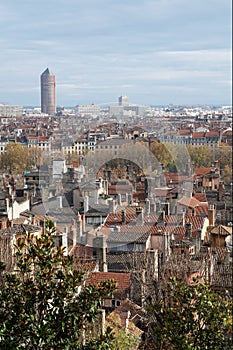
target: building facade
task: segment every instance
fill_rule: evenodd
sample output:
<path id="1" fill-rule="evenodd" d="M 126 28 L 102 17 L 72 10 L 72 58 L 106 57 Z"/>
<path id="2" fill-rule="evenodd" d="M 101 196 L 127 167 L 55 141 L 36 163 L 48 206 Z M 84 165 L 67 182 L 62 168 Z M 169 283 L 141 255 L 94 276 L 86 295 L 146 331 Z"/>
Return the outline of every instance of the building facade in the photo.
<path id="1" fill-rule="evenodd" d="M 41 75 L 41 112 L 50 115 L 54 115 L 56 112 L 56 82 L 55 75 L 51 73 L 51 71 L 47 68 Z"/>

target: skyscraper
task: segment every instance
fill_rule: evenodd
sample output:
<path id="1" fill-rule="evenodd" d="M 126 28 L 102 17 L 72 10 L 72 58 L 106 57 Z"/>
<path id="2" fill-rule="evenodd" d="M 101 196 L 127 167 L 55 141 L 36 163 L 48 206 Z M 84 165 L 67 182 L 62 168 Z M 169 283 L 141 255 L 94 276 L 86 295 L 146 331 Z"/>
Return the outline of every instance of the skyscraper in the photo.
<path id="1" fill-rule="evenodd" d="M 55 75 L 51 73 L 49 69 L 48 68 L 40 75 L 41 81 L 41 112 L 46 113 L 50 115 L 52 115 L 56 113 L 56 86 Z"/>

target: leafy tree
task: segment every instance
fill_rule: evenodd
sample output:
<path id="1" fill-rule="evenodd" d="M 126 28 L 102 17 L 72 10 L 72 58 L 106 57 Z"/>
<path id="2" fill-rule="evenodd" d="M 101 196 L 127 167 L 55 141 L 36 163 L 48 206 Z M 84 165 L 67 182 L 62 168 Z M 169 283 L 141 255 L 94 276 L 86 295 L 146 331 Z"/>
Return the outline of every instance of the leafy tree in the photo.
<path id="1" fill-rule="evenodd" d="M 29 148 L 25 146 L 21 145 L 17 143 L 8 143 L 5 148 L 5 150 L 3 154 L 1 154 L 0 160 L 1 168 L 5 170 L 6 171 L 14 172 L 15 171 L 18 173 L 22 172 L 32 166 L 35 166 L 37 161 L 41 155 L 39 150 L 35 148 Z"/>
<path id="2" fill-rule="evenodd" d="M 172 156 L 165 143 L 163 143 L 159 141 L 156 141 L 152 143 L 150 149 L 151 151 L 159 162 L 163 164 L 167 170 L 169 167 L 174 165 L 174 160 Z"/>
<path id="3" fill-rule="evenodd" d="M 11 274 L 5 272 L 1 263 L 0 304 L 0 349 L 59 349 L 107 349 L 112 336 L 109 329 L 104 336 L 99 333 L 89 337 L 87 331 L 98 315 L 98 304 L 101 298 L 111 293 L 115 288 L 114 281 L 104 281 L 97 285 L 84 285 L 85 275 L 83 271 L 74 270 L 70 256 L 65 256 L 62 247 L 55 248 L 52 235 L 56 231 L 52 222 L 47 222 L 47 232 L 40 237 L 35 237 L 28 235 L 23 239 L 19 239 L 16 246 L 16 272 Z"/>
<path id="4" fill-rule="evenodd" d="M 113 341 L 112 339 L 111 346 L 111 350 L 133 350 L 138 349 L 139 343 L 139 342 L 136 336 L 131 334 L 126 334 L 128 333 L 124 330 L 120 328 L 119 328 L 115 334 L 115 337 Z"/>
<path id="5" fill-rule="evenodd" d="M 201 350 L 205 349 L 211 350 L 228 349 L 232 340 L 232 303 L 229 298 L 225 298 L 212 290 L 209 286 L 198 281 L 188 284 L 171 277 L 168 282 L 166 291 L 162 295 L 161 299 L 148 304 L 148 313 L 149 325 L 146 338 L 144 345 L 141 349 L 152 349 Z"/>

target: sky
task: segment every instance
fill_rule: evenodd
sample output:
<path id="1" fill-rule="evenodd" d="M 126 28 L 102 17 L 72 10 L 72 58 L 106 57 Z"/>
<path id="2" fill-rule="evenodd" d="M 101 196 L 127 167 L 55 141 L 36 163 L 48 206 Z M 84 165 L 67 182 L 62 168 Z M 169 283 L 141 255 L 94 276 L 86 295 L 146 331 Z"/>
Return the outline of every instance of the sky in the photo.
<path id="1" fill-rule="evenodd" d="M 38 1 L 26 0 L 0 0 L 0 103 L 40 106 L 40 75 L 48 67 L 56 76 L 56 93 L 58 106 L 72 106 L 92 103 L 106 105 L 117 103 L 119 95 L 127 95 L 130 103 L 141 105 L 231 105 L 232 61 L 231 33 L 232 34 L 231 0 L 78 0 L 42 0 Z"/>

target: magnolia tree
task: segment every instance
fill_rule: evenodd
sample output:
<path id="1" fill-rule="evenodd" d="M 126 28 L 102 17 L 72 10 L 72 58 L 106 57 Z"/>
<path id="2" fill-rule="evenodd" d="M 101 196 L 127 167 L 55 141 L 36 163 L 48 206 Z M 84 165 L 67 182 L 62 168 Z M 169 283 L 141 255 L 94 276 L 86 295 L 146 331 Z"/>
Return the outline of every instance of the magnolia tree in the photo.
<path id="1" fill-rule="evenodd" d="M 84 285 L 85 275 L 82 271 L 74 270 L 71 257 L 64 256 L 62 248 L 55 248 L 52 236 L 55 230 L 52 222 L 48 222 L 47 232 L 39 238 L 28 235 L 24 240 L 20 239 L 16 246 L 16 269 L 14 273 L 6 273 L 1 263 L 0 296 L 0 349 L 7 349 L 71 349 L 109 349 L 112 335 L 109 330 L 102 334 L 98 332 L 92 332 L 92 326 L 98 315 L 98 305 L 101 299 L 112 293 L 115 288 L 114 281 L 104 281 L 96 285 Z M 92 335 L 88 334 L 87 329 Z"/>
<path id="2" fill-rule="evenodd" d="M 226 350 L 232 347 L 232 301 L 230 297 L 220 295 L 211 289 L 209 285 L 203 284 L 197 280 L 190 284 L 171 277 L 168 282 L 159 300 L 149 302 L 146 307 L 147 311 L 147 328 L 144 341 L 140 349 L 177 350 L 201 350 L 206 349 L 217 350 L 221 349 Z"/>

